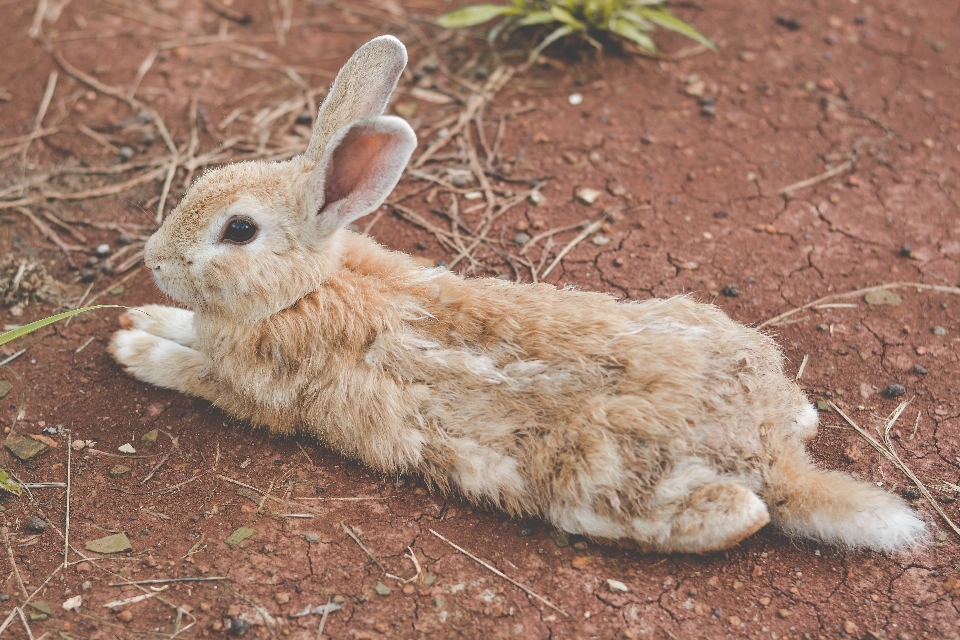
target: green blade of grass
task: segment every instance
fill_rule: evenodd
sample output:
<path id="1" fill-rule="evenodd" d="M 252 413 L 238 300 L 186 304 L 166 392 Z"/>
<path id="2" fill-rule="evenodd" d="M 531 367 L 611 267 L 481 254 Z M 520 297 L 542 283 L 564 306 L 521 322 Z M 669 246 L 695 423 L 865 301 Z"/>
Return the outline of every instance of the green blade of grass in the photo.
<path id="1" fill-rule="evenodd" d="M 520 26 L 525 26 L 545 24 L 555 21 L 556 19 L 550 11 L 542 10 L 544 11 L 538 11 L 532 12 L 519 20 L 517 24 Z"/>
<path id="2" fill-rule="evenodd" d="M 617 18 L 611 21 L 611 27 L 613 32 L 623 37 L 636 43 L 653 54 L 657 54 L 657 49 L 653 39 L 642 33 L 633 22 L 623 18 Z"/>
<path id="3" fill-rule="evenodd" d="M 532 52 L 529 57 L 529 60 L 535 60 L 545 48 L 557 40 L 567 35 L 574 33 L 577 29 L 570 25 L 564 25 L 549 34 Z"/>
<path id="4" fill-rule="evenodd" d="M 465 7 L 445 14 L 437 18 L 436 22 L 439 26 L 450 29 L 470 27 L 482 24 L 502 15 L 517 15 L 518 11 L 515 6 L 509 5 L 482 4 Z"/>
<path id="5" fill-rule="evenodd" d="M 634 9 L 638 14 L 652 22 L 666 29 L 671 30 L 686 36 L 704 45 L 712 51 L 717 52 L 715 44 L 700 33 L 686 22 L 673 14 L 665 8 L 638 8 Z"/>
<path id="6" fill-rule="evenodd" d="M 13 493 L 18 496 L 21 495 L 22 490 L 19 484 L 13 481 L 6 470 L 0 468 L 0 489 Z"/>
<path id="7" fill-rule="evenodd" d="M 585 30 L 585 26 L 584 23 L 575 18 L 572 13 L 557 5 L 550 5 L 550 12 L 557 21 L 569 26 L 576 30 Z"/>
<path id="8" fill-rule="evenodd" d="M 105 308 L 130 308 L 119 305 L 94 305 L 73 310 L 62 313 L 35 321 L 13 330 L 0 334 L 0 345 L 3 345 L 16 339 L 34 332 L 49 325 L 72 316 L 98 309 Z"/>

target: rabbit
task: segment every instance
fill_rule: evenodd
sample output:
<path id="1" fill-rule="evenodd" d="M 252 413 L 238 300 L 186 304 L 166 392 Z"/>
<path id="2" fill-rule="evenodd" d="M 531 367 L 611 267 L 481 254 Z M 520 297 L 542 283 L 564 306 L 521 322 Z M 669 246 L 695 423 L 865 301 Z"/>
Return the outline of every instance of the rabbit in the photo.
<path id="1" fill-rule="evenodd" d="M 621 541 L 647 552 L 707 553 L 729 548 L 771 522 L 787 534 L 845 547 L 895 552 L 925 541 L 925 523 L 898 497 L 848 475 L 817 468 L 803 445 L 817 433 L 818 415 L 797 384 L 784 375 L 781 351 L 769 336 L 734 321 L 717 308 L 682 297 L 623 302 L 605 294 L 484 278 L 465 278 L 444 268 L 429 268 L 344 227 L 378 208 L 396 185 L 418 142 L 411 127 L 399 117 L 382 115 L 406 62 L 406 49 L 396 38 L 382 35 L 360 48 L 341 70 L 322 104 L 305 154 L 283 162 L 250 161 L 217 168 L 200 176 L 145 246 L 145 262 L 162 291 L 193 310 L 151 304 L 125 314 L 108 348 L 117 362 L 138 380 L 206 399 L 232 416 L 283 435 L 305 434 L 385 475 L 418 474 L 433 488 L 520 517 L 538 517 L 567 532 L 602 541 Z"/>

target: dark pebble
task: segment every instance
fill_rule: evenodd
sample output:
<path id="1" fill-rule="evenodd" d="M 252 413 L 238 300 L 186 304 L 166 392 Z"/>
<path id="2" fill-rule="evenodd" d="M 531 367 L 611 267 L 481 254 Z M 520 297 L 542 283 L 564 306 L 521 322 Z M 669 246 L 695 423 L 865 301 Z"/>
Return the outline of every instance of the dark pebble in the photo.
<path id="1" fill-rule="evenodd" d="M 903 244 L 901 247 L 899 252 L 902 257 L 910 257 L 912 249 L 909 244 Z"/>
<path id="2" fill-rule="evenodd" d="M 247 622 L 241 618 L 228 618 L 227 630 L 230 635 L 237 636 L 242 636 L 247 634 L 249 628 Z"/>
<path id="3" fill-rule="evenodd" d="M 701 109 L 701 115 L 709 117 L 712 117 L 716 115 L 716 110 L 715 105 L 711 104 L 706 104 Z"/>
<path id="4" fill-rule="evenodd" d="M 416 248 L 421 251 L 427 249 L 427 245 L 423 242 L 419 242 L 416 244 Z"/>
<path id="5" fill-rule="evenodd" d="M 931 329 L 933 334 L 939 337 L 947 336 L 947 331 L 944 327 L 940 326 L 936 326 Z"/>
<path id="6" fill-rule="evenodd" d="M 729 217 L 729 212 L 725 209 L 720 209 L 712 213 L 713 217 L 720 219 Z"/>
<path id="7" fill-rule="evenodd" d="M 457 175 L 451 179 L 451 183 L 454 187 L 458 188 L 462 188 L 466 187 L 467 183 L 466 179 L 462 176 Z"/>
<path id="8" fill-rule="evenodd" d="M 529 537 L 533 536 L 535 532 L 532 528 L 522 528 L 517 531 L 516 535 L 519 537 Z"/>
<path id="9" fill-rule="evenodd" d="M 802 29 L 802 23 L 796 18 L 789 17 L 785 15 L 779 15 L 776 19 L 776 24 L 784 27 L 792 31 L 796 31 Z"/>
<path id="10" fill-rule="evenodd" d="M 741 295 L 741 291 L 737 285 L 733 284 L 726 284 L 722 290 L 722 294 L 727 297 L 738 297 Z"/>
<path id="11" fill-rule="evenodd" d="M 27 530 L 33 533 L 43 533 L 47 526 L 47 522 L 41 518 L 34 516 L 30 520 L 26 526 Z"/>
<path id="12" fill-rule="evenodd" d="M 927 375 L 929 372 L 927 368 L 919 364 L 915 364 L 913 367 L 913 372 L 920 375 Z"/>
<path id="13" fill-rule="evenodd" d="M 883 393 L 888 397 L 892 398 L 896 398 L 902 396 L 906 393 L 906 389 L 903 385 L 897 384 L 889 384 L 885 389 Z"/>
<path id="14" fill-rule="evenodd" d="M 325 492 L 323 487 L 317 487 L 316 490 L 316 494 L 319 495 Z"/>
<path id="15" fill-rule="evenodd" d="M 5 602 L 9 600 L 10 600 L 10 596 L 8 594 L 4 593 L 0 593 L 0 602 Z"/>
<path id="16" fill-rule="evenodd" d="M 909 500 L 916 500 L 921 499 L 922 495 L 919 489 L 915 487 L 907 487 L 900 493 L 903 497 Z"/>

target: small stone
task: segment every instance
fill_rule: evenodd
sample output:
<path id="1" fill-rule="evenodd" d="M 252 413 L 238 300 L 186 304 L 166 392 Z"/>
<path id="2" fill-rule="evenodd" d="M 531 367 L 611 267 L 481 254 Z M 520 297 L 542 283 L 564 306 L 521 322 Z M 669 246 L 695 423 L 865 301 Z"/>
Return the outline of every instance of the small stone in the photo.
<path id="1" fill-rule="evenodd" d="M 126 443 L 117 448 L 120 453 L 128 454 L 133 455 L 131 454 L 136 454 L 136 450 L 130 443 Z"/>
<path id="2" fill-rule="evenodd" d="M 147 416 L 151 418 L 155 418 L 162 414 L 165 411 L 166 407 L 164 404 L 158 403 L 153 403 L 148 405 L 146 409 Z"/>
<path id="3" fill-rule="evenodd" d="M 609 237 L 597 234 L 599 235 L 593 236 L 592 241 L 595 245 L 599 246 L 603 246 L 607 245 L 611 241 Z"/>
<path id="4" fill-rule="evenodd" d="M 230 547 L 233 548 L 237 547 L 240 543 L 258 534 L 258 531 L 252 528 L 243 526 L 235 530 L 225 539 L 225 543 Z"/>
<path id="5" fill-rule="evenodd" d="M 629 591 L 628 587 L 622 582 L 616 580 L 610 579 L 606 580 L 609 590 L 614 593 L 625 593 Z"/>
<path id="6" fill-rule="evenodd" d="M 828 411 L 831 409 L 829 401 L 821 400 L 817 402 L 817 411 Z"/>
<path id="7" fill-rule="evenodd" d="M 577 198 L 586 204 L 591 205 L 597 201 L 602 194 L 602 192 L 598 190 L 590 188 L 581 188 L 576 193 Z"/>
<path id="8" fill-rule="evenodd" d="M 529 228 L 529 223 L 525 220 L 520 220 L 514 224 L 514 228 L 519 232 L 526 232 Z"/>
<path id="9" fill-rule="evenodd" d="M 576 106 L 582 104 L 583 100 L 583 95 L 578 93 L 573 93 L 568 96 L 568 101 L 570 105 Z"/>
<path id="10" fill-rule="evenodd" d="M 331 601 L 335 604 L 344 604 L 345 602 L 345 597 L 341 594 L 337 594 L 332 597 Z"/>
<path id="11" fill-rule="evenodd" d="M 132 551 L 132 547 L 125 533 L 120 533 L 89 541 L 85 545 L 86 549 L 95 553 L 108 554 L 118 553 Z"/>
<path id="12" fill-rule="evenodd" d="M 857 625 L 853 622 L 849 620 L 846 620 L 843 625 L 844 631 L 848 634 L 852 636 L 857 635 L 859 630 Z"/>
<path id="13" fill-rule="evenodd" d="M 515 244 L 519 245 L 523 245 L 531 240 L 531 236 L 526 233 L 519 233 L 515 235 L 513 240 Z"/>
<path id="14" fill-rule="evenodd" d="M 843 453 L 844 457 L 848 462 L 853 463 L 859 461 L 862 457 L 862 451 L 856 444 L 852 444 L 845 448 Z"/>
<path id="15" fill-rule="evenodd" d="M 521 528 L 516 533 L 517 537 L 532 537 L 535 533 L 534 529 L 530 528 Z"/>
<path id="16" fill-rule="evenodd" d="M 585 551 L 588 549 L 588 545 L 586 541 L 580 540 L 572 544 L 572 547 L 576 550 L 581 551 Z"/>
<path id="17" fill-rule="evenodd" d="M 922 496 L 922 492 L 918 488 L 914 486 L 910 486 L 902 490 L 901 495 L 905 498 L 909 500 L 919 500 Z"/>
<path id="18" fill-rule="evenodd" d="M 116 614 L 118 619 L 123 622 L 128 623 L 132 621 L 134 616 L 133 617 L 132 611 L 128 609 L 124 609 Z"/>
<path id="19" fill-rule="evenodd" d="M 890 398 L 896 398 L 902 396 L 906 393 L 906 388 L 902 385 L 894 383 L 887 386 L 884 391 L 884 395 Z"/>
<path id="20" fill-rule="evenodd" d="M 868 305 L 875 306 L 899 306 L 902 302 L 902 298 L 892 291 L 885 289 L 878 289 L 864 294 L 864 300 Z"/>
<path id="21" fill-rule="evenodd" d="M 734 580 L 732 584 L 732 589 L 736 591 L 742 589 L 744 585 L 743 581 L 738 580 Z"/>
<path id="22" fill-rule="evenodd" d="M 131 472 L 131 468 L 127 466 L 123 465 L 116 465 L 110 469 L 109 473 L 110 477 L 115 478 L 121 477 Z"/>
<path id="23" fill-rule="evenodd" d="M 687 84 L 684 88 L 684 94 L 695 97 L 699 97 L 703 96 L 705 91 L 706 85 L 702 80 L 698 80 L 698 81 Z"/>
<path id="24" fill-rule="evenodd" d="M 90 571 L 93 569 L 93 565 L 89 562 L 85 561 L 77 564 L 76 568 L 78 572 L 85 573 Z"/>
<path id="25" fill-rule="evenodd" d="M 721 292 L 724 296 L 729 297 L 738 297 L 741 295 L 741 291 L 737 285 L 733 284 L 727 284 L 722 288 Z"/>
<path id="26" fill-rule="evenodd" d="M 141 445 L 144 449 L 149 449 L 156 445 L 158 439 L 159 433 L 159 429 L 154 429 L 149 431 L 142 435 L 140 439 Z M 149 408 L 148 411 L 149 414 Z"/>
<path id="27" fill-rule="evenodd" d="M 944 327 L 940 326 L 936 326 L 932 328 L 932 333 L 937 336 L 942 337 L 947 335 L 947 331 Z"/>
<path id="28" fill-rule="evenodd" d="M 546 203 L 546 199 L 544 195 L 538 190 L 534 190 L 530 193 L 529 198 L 532 204 L 536 206 L 540 206 Z"/>
<path id="29" fill-rule="evenodd" d="M 321 536 L 315 533 L 307 533 L 304 537 L 308 543 L 317 543 L 321 542 Z"/>
<path id="30" fill-rule="evenodd" d="M 831 203 L 835 205 L 839 203 L 840 202 L 840 198 L 839 194 L 836 193 L 832 193 L 828 198 Z"/>
<path id="31" fill-rule="evenodd" d="M 26 526 L 27 530 L 33 533 L 39 534 L 44 532 L 48 525 L 48 523 L 40 517 L 34 516 L 29 521 Z"/>
<path id="32" fill-rule="evenodd" d="M 912 252 L 912 247 L 908 244 L 903 244 L 898 252 L 901 257 L 910 257 Z"/>
<path id="33" fill-rule="evenodd" d="M 615 267 L 622 267 L 625 263 L 622 257 L 618 256 L 614 258 L 612 262 Z"/>
<path id="34" fill-rule="evenodd" d="M 769 605 L 771 601 L 771 598 L 767 597 L 763 597 L 759 598 L 758 603 L 765 607 Z"/>
<path id="35" fill-rule="evenodd" d="M 6 449 L 18 459 L 23 462 L 29 461 L 45 452 L 49 449 L 48 445 L 29 437 L 16 435 L 9 438 L 4 445 Z"/>
<path id="36" fill-rule="evenodd" d="M 574 569 L 583 570 L 589 567 L 593 564 L 592 558 L 587 556 L 577 556 L 572 559 L 571 565 Z"/>
<path id="37" fill-rule="evenodd" d="M 273 596 L 276 602 L 281 605 L 289 603 L 290 599 L 290 594 L 286 592 L 278 592 Z"/>
<path id="38" fill-rule="evenodd" d="M 239 636 L 247 635 L 249 628 L 247 621 L 239 617 L 231 617 L 228 621 L 227 630 L 230 635 Z"/>
<path id="39" fill-rule="evenodd" d="M 914 373 L 921 375 L 926 375 L 930 372 L 927 368 L 919 364 L 915 364 L 912 369 Z"/>
<path id="40" fill-rule="evenodd" d="M 738 627 L 740 626 L 742 622 L 740 618 L 735 615 L 731 615 L 733 616 L 729 616 L 728 621 L 731 626 Z"/>
<path id="41" fill-rule="evenodd" d="M 919 355 L 924 355 L 927 353 L 927 349 L 925 346 L 921 345 L 921 346 L 916 347 L 915 352 Z"/>
<path id="42" fill-rule="evenodd" d="M 796 31 L 801 29 L 802 25 L 801 21 L 795 18 L 784 15 L 779 15 L 776 19 L 776 24 L 782 26 L 791 31 Z"/>
<path id="43" fill-rule="evenodd" d="M 791 613 L 789 610 L 780 608 L 782 609 L 778 609 L 777 614 L 778 612 L 779 617 L 784 618 L 784 619 L 790 617 Z"/>
<path id="44" fill-rule="evenodd" d="M 416 587 L 415 587 L 411 584 L 407 584 L 402 588 L 402 592 L 406 595 L 413 595 L 416 591 Z"/>
<path id="45" fill-rule="evenodd" d="M 374 586 L 374 590 L 379 596 L 384 597 L 391 595 L 392 591 L 389 587 L 382 582 L 378 581 L 376 585 Z"/>
<path id="46" fill-rule="evenodd" d="M 549 537 L 554 541 L 558 548 L 563 548 L 569 546 L 570 542 L 568 533 L 564 531 L 560 530 L 554 530 L 549 533 Z"/>
<path id="47" fill-rule="evenodd" d="M 4 380 L 0 380 L 0 399 L 5 398 L 13 388 L 13 384 L 8 381 Z"/>
<path id="48" fill-rule="evenodd" d="M 8 594 L 4 593 L 0 593 L 0 602 L 6 602 L 10 600 L 10 596 Z"/>
<path id="49" fill-rule="evenodd" d="M 105 243 L 104 244 L 100 244 L 96 247 L 96 251 L 97 255 L 101 256 L 105 256 L 110 254 L 111 250 L 110 246 Z"/>

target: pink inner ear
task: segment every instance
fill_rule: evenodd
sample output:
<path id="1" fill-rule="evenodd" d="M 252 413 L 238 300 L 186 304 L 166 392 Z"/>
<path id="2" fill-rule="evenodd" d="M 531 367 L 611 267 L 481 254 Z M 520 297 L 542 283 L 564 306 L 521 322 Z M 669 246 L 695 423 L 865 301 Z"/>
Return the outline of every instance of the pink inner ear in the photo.
<path id="1" fill-rule="evenodd" d="M 334 151 L 331 158 L 324 187 L 324 208 L 335 202 L 344 199 L 370 181 L 381 168 L 380 156 L 393 140 L 393 136 L 386 134 L 373 134 L 356 127 L 348 133 Z"/>

